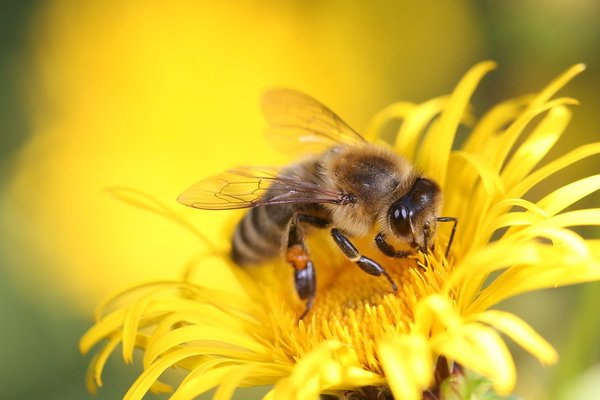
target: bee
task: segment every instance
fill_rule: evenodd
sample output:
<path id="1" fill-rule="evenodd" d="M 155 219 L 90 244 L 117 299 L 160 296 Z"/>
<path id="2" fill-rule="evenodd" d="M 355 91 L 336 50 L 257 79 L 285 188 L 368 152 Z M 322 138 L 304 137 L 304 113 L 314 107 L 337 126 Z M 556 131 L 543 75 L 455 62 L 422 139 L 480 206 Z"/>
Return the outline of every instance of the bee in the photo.
<path id="1" fill-rule="evenodd" d="M 288 89 L 278 89 L 267 92 L 263 98 L 263 110 L 269 125 L 267 132 L 271 139 L 290 148 L 310 150 L 313 154 L 282 169 L 266 167 L 239 167 L 201 181 L 184 191 L 177 199 L 182 204 L 200 209 L 221 210 L 250 208 L 237 226 L 231 241 L 231 258 L 237 265 L 246 266 L 260 264 L 282 254 L 294 270 L 295 291 L 306 305 L 302 318 L 310 311 L 316 295 L 316 277 L 315 270 L 305 239 L 309 228 L 329 229 L 333 241 L 346 258 L 368 274 L 386 277 L 394 293 L 398 290 L 397 284 L 381 264 L 362 254 L 352 240 L 377 232 L 373 239 L 378 250 L 386 256 L 394 258 L 403 258 L 418 252 L 426 253 L 431 249 L 438 222 L 454 222 L 446 253 L 447 256 L 458 221 L 453 217 L 441 217 L 442 193 L 438 183 L 420 173 L 405 159 L 386 147 L 368 142 L 326 106 L 306 94 Z"/>

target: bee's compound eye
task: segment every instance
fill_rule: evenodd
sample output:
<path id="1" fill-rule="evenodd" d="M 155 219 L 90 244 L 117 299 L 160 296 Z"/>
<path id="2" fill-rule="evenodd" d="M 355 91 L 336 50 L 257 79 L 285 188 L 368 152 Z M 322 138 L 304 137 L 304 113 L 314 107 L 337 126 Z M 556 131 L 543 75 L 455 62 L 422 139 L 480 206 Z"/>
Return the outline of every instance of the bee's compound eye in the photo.
<path id="1" fill-rule="evenodd" d="M 393 232 L 398 236 L 407 236 L 411 231 L 411 224 L 410 220 L 412 216 L 412 211 L 404 204 L 400 202 L 395 202 L 390 209 L 390 225 Z"/>

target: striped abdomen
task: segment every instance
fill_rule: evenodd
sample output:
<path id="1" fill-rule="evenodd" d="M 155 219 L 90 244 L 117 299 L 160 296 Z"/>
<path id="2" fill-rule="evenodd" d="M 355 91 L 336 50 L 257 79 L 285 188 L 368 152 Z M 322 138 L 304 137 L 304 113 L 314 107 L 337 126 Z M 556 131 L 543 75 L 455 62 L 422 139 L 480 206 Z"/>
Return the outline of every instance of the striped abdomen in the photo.
<path id="1" fill-rule="evenodd" d="M 287 238 L 288 226 L 290 221 L 294 214 L 294 210 L 288 205 L 271 205 L 269 206 L 262 206 L 250 209 L 236 227 L 232 240 L 231 257 L 236 264 L 241 265 L 249 265 L 258 264 L 269 260 L 280 254 L 284 242 Z"/>

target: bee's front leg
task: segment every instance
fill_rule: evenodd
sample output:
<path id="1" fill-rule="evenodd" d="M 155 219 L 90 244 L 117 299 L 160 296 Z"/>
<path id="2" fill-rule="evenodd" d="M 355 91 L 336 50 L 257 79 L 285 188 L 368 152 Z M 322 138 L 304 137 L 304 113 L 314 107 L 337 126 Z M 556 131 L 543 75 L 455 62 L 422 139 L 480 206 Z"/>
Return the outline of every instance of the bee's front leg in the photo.
<path id="1" fill-rule="evenodd" d="M 308 252 L 304 239 L 304 233 L 302 228 L 299 223 L 298 219 L 295 215 L 289 225 L 286 253 L 286 260 L 294 269 L 294 276 L 295 288 L 298 295 L 302 300 L 306 300 L 306 309 L 300 317 L 301 320 L 306 316 L 312 307 L 316 292 L 316 276 L 313 264 Z"/>
<path id="2" fill-rule="evenodd" d="M 393 246 L 386 242 L 385 239 L 384 234 L 381 232 L 375 236 L 375 242 L 380 251 L 384 254 L 389 257 L 396 258 L 404 258 L 412 254 L 414 252 L 408 251 L 398 251 L 393 248 Z"/>
<path id="3" fill-rule="evenodd" d="M 331 234 L 335 242 L 347 258 L 352 262 L 356 264 L 364 271 L 371 275 L 377 276 L 384 275 L 391 284 L 393 292 L 396 293 L 398 289 L 396 283 L 380 264 L 373 260 L 360 254 L 358 250 L 347 237 L 342 234 L 338 229 L 335 228 L 331 230 Z"/>

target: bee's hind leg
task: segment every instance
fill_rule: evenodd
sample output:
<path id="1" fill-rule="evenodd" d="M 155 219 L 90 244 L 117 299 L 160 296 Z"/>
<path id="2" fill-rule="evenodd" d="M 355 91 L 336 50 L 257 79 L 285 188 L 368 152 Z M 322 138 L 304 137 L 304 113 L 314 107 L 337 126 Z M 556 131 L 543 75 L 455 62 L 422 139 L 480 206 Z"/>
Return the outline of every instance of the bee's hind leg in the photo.
<path id="1" fill-rule="evenodd" d="M 305 309 L 299 319 L 302 320 L 308 313 L 311 310 L 315 296 L 316 290 L 316 277 L 312 261 L 309 261 L 304 269 L 295 269 L 295 275 L 294 273 L 296 291 L 301 299 L 306 301 Z"/>
<path id="2" fill-rule="evenodd" d="M 303 319 L 308 313 L 312 307 L 316 292 L 316 276 L 313 264 L 304 241 L 304 233 L 296 217 L 294 217 L 291 222 L 289 228 L 286 252 L 286 260 L 294 269 L 294 276 L 295 288 L 298 295 L 302 300 L 306 300 L 306 307 L 299 319 Z"/>

